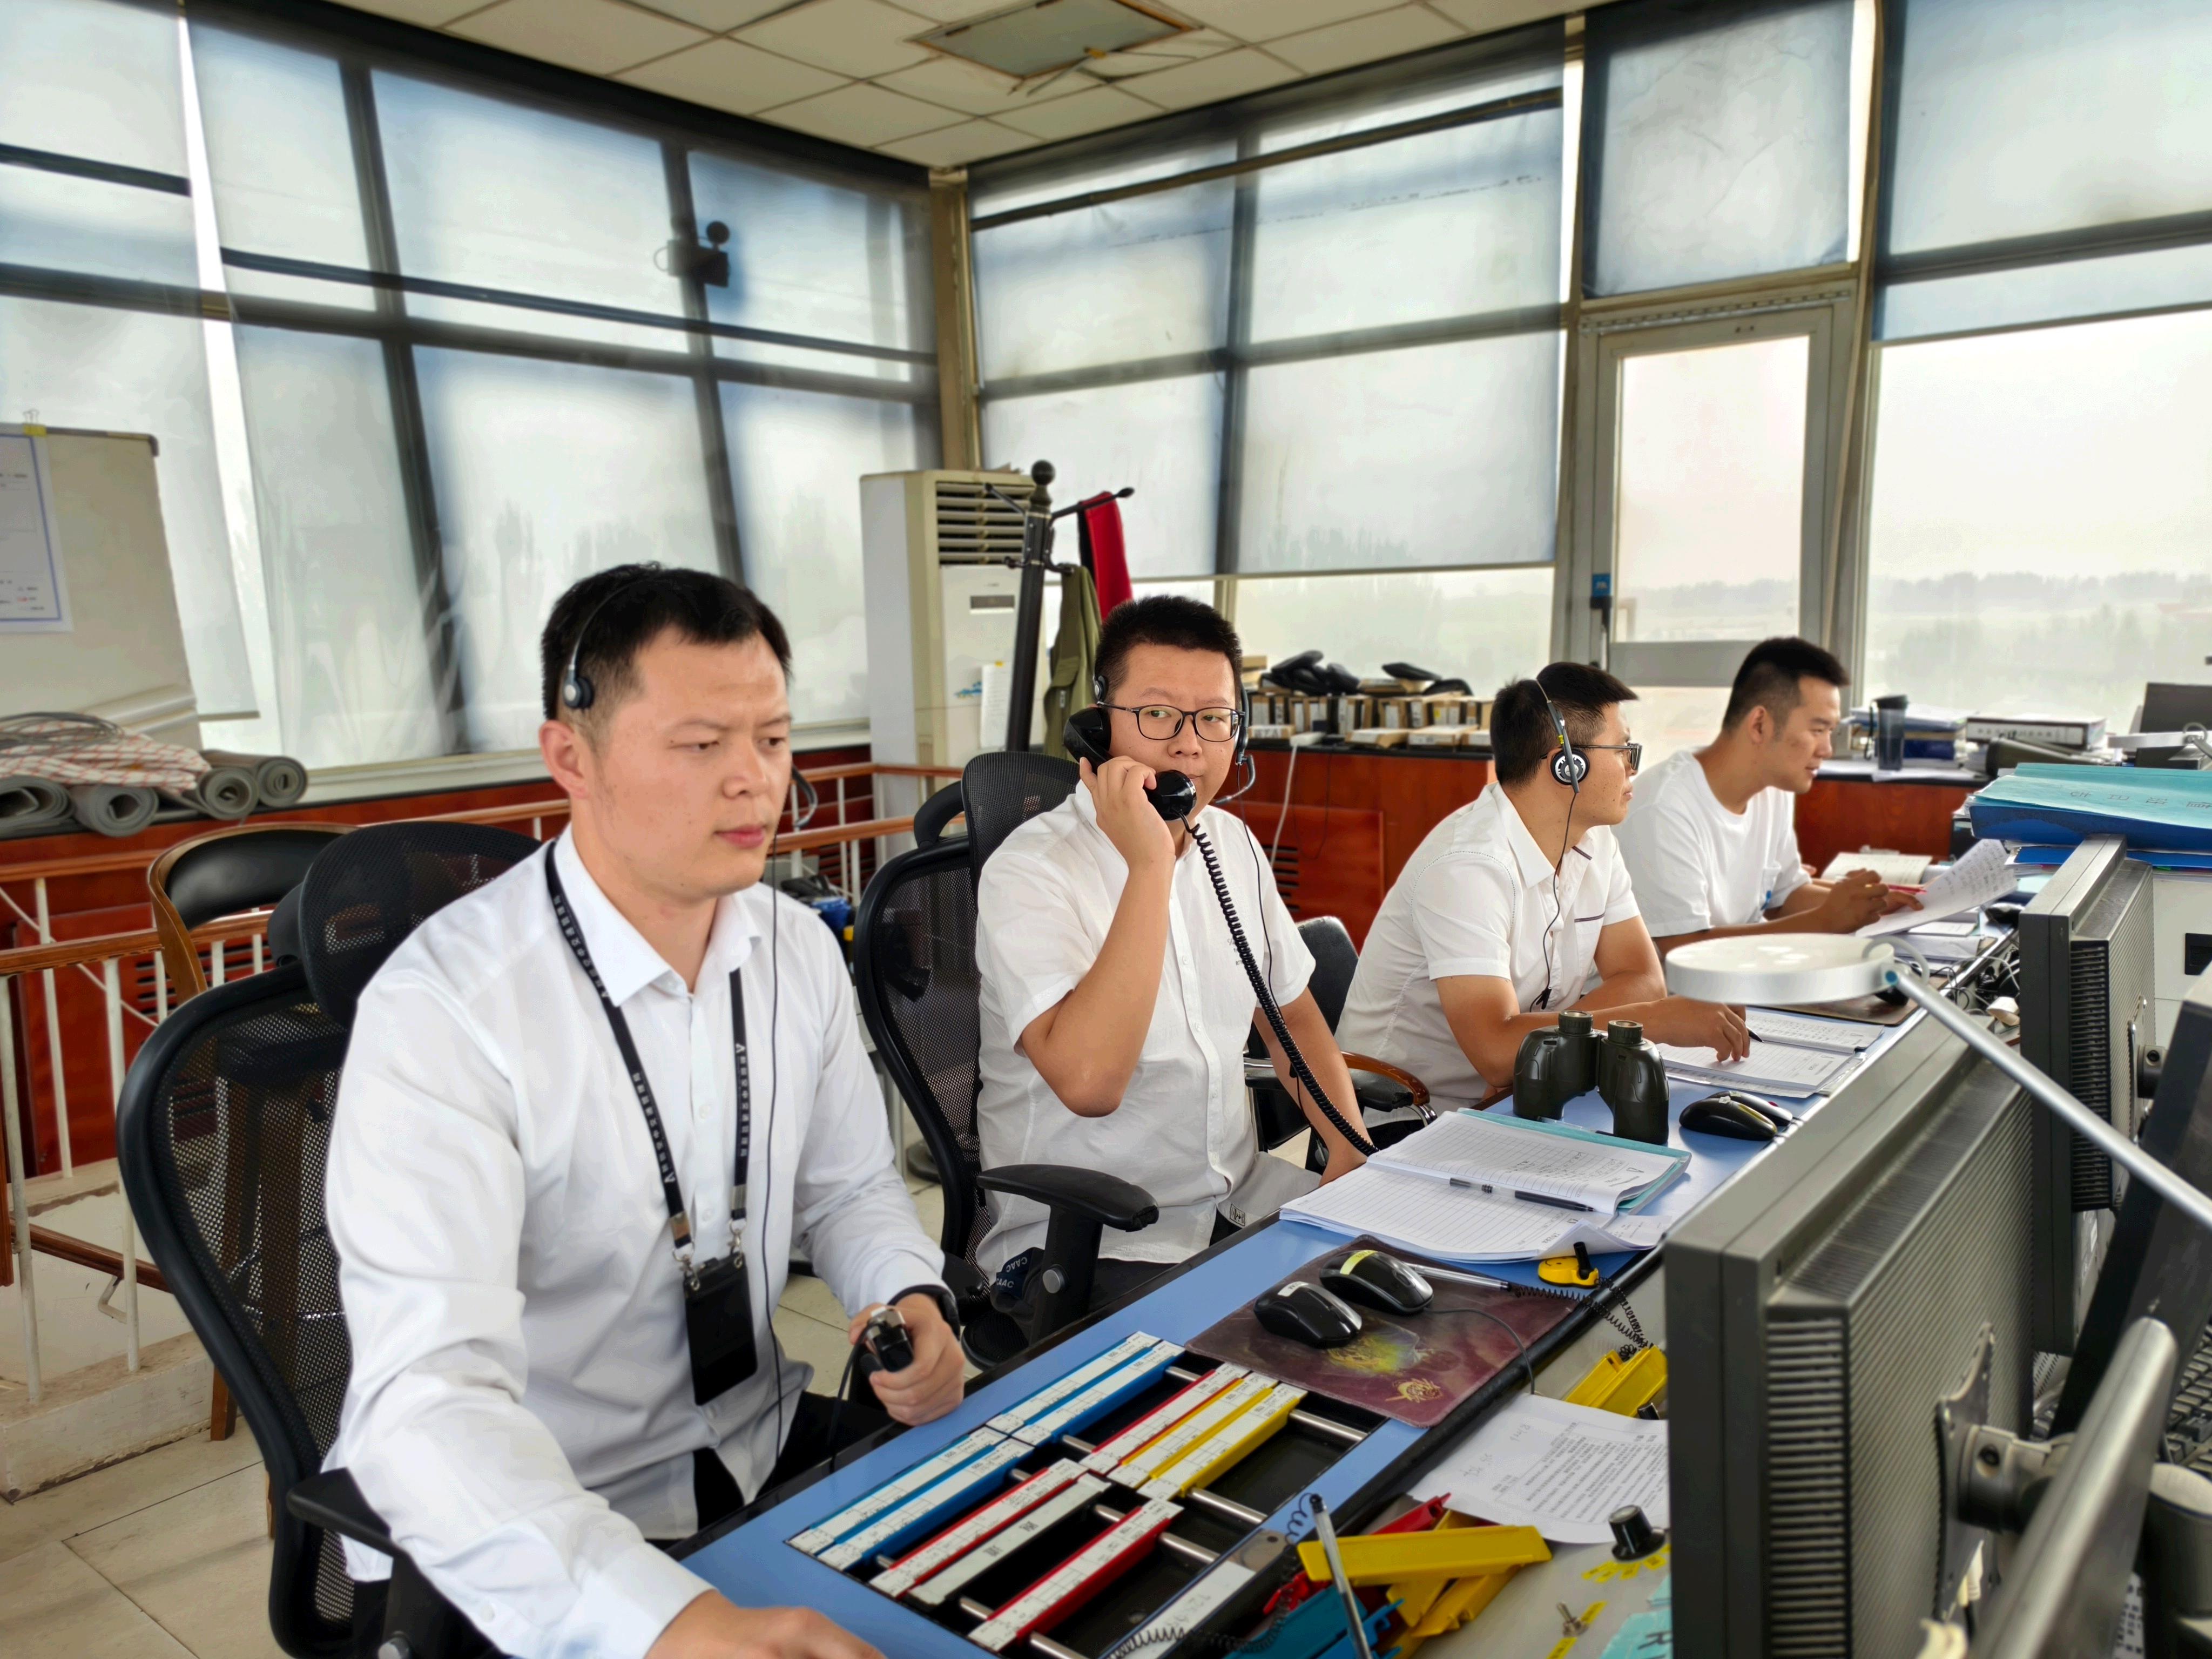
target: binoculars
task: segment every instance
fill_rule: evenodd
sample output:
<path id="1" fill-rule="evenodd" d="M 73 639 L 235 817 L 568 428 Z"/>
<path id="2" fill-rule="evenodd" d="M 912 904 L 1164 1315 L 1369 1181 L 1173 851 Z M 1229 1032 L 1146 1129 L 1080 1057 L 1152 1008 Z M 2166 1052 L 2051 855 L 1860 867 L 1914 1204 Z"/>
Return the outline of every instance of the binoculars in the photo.
<path id="1" fill-rule="evenodd" d="M 1554 1028 L 1531 1032 L 1524 1038 L 1516 1056 L 1514 1075 L 1514 1112 L 1521 1118 L 1557 1120 L 1565 1103 L 1595 1088 L 1612 1112 L 1615 1134 L 1658 1146 L 1667 1144 L 1668 1091 L 1663 1063 L 1636 1021 L 1611 1021 L 1602 1039 L 1596 1036 L 1590 1013 L 1571 1011 L 1561 1013 Z"/>

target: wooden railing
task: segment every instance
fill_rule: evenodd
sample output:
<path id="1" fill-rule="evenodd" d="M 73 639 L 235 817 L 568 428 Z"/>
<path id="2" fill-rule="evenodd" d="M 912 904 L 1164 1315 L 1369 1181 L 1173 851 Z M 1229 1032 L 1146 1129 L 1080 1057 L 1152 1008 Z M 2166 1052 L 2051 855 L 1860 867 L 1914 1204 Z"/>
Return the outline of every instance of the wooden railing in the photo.
<path id="1" fill-rule="evenodd" d="M 74 1176 L 55 975 L 75 971 L 95 978 L 104 1001 L 111 1111 L 137 1043 L 126 1041 L 126 1014 L 149 1030 L 170 1012 L 171 981 L 158 936 L 151 927 L 64 941 L 52 938 L 47 884 L 68 878 L 145 870 L 162 849 L 141 849 L 0 866 L 0 888 L 27 882 L 33 886 L 33 909 L 22 916 L 39 927 L 41 943 L 0 951 L 0 1117 L 5 1120 L 6 1180 L 0 1187 L 0 1285 L 17 1283 L 30 1399 L 42 1396 L 33 1254 L 45 1255 L 110 1274 L 123 1291 L 126 1367 L 137 1370 L 141 1355 L 137 1286 L 167 1289 L 157 1267 L 137 1257 L 135 1223 L 125 1201 L 119 1248 L 113 1249 L 30 1221 L 31 1177 L 25 1167 L 23 1106 L 17 1078 L 33 1074 L 29 1031 L 18 1055 L 14 994 L 17 979 L 37 975 L 43 989 L 46 1054 L 63 1180 Z M 884 839 L 911 830 L 911 816 L 848 817 L 863 801 L 873 811 L 874 793 L 855 793 L 848 785 L 883 776 L 933 781 L 957 776 L 957 769 L 860 763 L 805 770 L 830 821 L 783 832 L 776 841 L 776 855 L 817 854 L 833 884 L 854 900 L 882 859 Z M 219 919 L 193 930 L 193 941 L 208 952 L 208 981 L 217 986 L 239 969 L 258 974 L 267 963 L 265 911 Z M 515 827 L 542 841 L 565 823 L 570 809 L 564 797 L 442 814 L 418 821 L 470 822 Z M 123 994 L 123 965 L 150 963 L 155 1006 L 151 1017 Z M 232 960 L 242 943 L 244 961 Z"/>

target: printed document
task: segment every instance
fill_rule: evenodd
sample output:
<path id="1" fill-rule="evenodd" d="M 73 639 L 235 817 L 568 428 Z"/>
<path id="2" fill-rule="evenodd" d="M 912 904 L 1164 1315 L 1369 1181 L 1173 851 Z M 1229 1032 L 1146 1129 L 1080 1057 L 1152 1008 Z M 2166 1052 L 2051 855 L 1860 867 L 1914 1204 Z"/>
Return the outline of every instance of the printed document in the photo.
<path id="1" fill-rule="evenodd" d="M 1920 893 L 1920 908 L 1897 911 L 1870 922 L 1857 931 L 1860 937 L 1877 937 L 1904 932 L 1970 911 L 2004 897 L 2018 884 L 2005 843 L 1999 840 L 1980 841 Z"/>
<path id="2" fill-rule="evenodd" d="M 1638 1504 L 1656 1528 L 1670 1527 L 1667 1422 L 1647 1421 L 1540 1396 L 1514 1395 L 1469 1438 L 1411 1487 L 1417 1500 L 1446 1495 L 1452 1510 L 1495 1524 L 1531 1526 L 1554 1544 L 1594 1544 L 1610 1540 L 1609 1515 L 1624 1505 Z"/>
<path id="3" fill-rule="evenodd" d="M 1686 1159 L 1671 1150 L 1565 1137 L 1513 1119 L 1453 1111 L 1375 1156 L 1372 1163 L 1444 1181 L 1478 1193 L 1494 1188 L 1494 1197 L 1530 1193 L 1574 1203 L 1605 1216 L 1672 1180 Z"/>
<path id="4" fill-rule="evenodd" d="M 1373 1163 L 1283 1206 L 1280 1215 L 1351 1237 L 1370 1234 L 1393 1248 L 1444 1261 L 1469 1264 L 1543 1259 L 1571 1252 L 1578 1241 L 1597 1253 L 1647 1249 L 1662 1242 L 1667 1226 L 1663 1220 L 1642 1215 L 1601 1216 L 1457 1188 L 1440 1180 Z"/>

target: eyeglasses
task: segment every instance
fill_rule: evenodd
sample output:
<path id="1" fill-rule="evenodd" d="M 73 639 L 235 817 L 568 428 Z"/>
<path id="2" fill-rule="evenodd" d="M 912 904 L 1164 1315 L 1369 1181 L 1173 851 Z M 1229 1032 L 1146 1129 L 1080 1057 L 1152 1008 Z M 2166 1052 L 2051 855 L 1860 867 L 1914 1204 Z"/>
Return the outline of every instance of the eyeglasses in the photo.
<path id="1" fill-rule="evenodd" d="M 1139 734 L 1149 739 L 1165 742 L 1179 735 L 1187 720 L 1194 722 L 1197 733 L 1204 740 L 1218 744 L 1233 741 L 1240 730 L 1243 718 L 1240 711 L 1223 707 L 1187 711 L 1167 706 L 1152 705 L 1133 708 L 1118 705 L 1100 706 L 1132 714 L 1136 720 Z"/>
<path id="2" fill-rule="evenodd" d="M 1632 742 L 1617 744 L 1577 744 L 1577 750 L 1583 752 L 1613 751 L 1624 753 L 1627 774 L 1632 777 L 1639 772 L 1643 744 Z"/>

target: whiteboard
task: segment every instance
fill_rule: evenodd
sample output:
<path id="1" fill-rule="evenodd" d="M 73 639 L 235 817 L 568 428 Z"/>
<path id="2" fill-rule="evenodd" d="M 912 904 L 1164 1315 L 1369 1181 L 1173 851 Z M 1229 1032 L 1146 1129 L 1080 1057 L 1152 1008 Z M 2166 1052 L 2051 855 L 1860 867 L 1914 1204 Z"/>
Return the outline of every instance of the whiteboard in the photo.
<path id="1" fill-rule="evenodd" d="M 200 738 L 156 483 L 154 441 L 147 435 L 53 430 L 36 439 L 46 453 L 50 528 L 69 602 L 66 632 L 0 627 L 0 715 L 41 709 L 97 712 L 173 742 L 198 747 Z M 37 428 L 0 427 L 0 434 L 39 434 Z"/>

